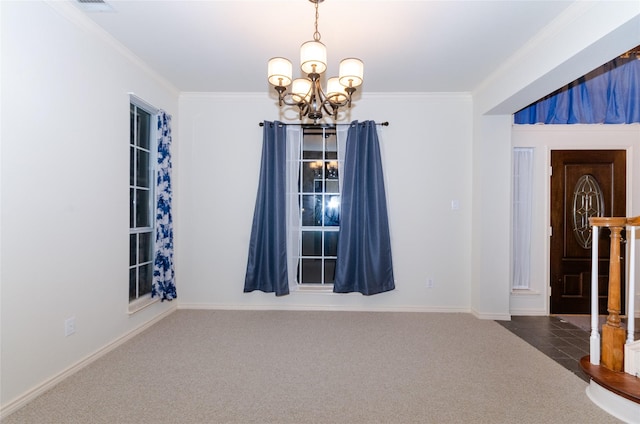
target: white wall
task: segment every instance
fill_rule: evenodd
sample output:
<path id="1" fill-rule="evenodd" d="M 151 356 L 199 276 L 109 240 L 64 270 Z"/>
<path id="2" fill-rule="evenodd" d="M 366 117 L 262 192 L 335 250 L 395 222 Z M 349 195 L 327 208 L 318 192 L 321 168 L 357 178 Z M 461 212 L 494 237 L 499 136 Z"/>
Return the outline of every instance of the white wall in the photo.
<path id="1" fill-rule="evenodd" d="M 471 308 L 478 317 L 508 319 L 510 315 L 510 262 L 509 258 L 510 228 L 511 125 L 513 113 L 615 57 L 640 43 L 640 1 L 598 1 L 594 2 L 576 2 L 519 50 L 513 57 L 496 67 L 496 71 L 473 92 L 474 115 L 473 158 L 473 223 L 471 276 Z"/>
<path id="2" fill-rule="evenodd" d="M 389 121 L 391 126 L 380 129 L 386 179 L 396 290 L 373 296 L 335 294 L 297 293 L 278 298 L 261 292 L 243 293 L 249 238 L 257 187 L 262 138 L 261 121 L 279 119 L 277 102 L 263 93 L 254 95 L 190 94 L 181 95 L 180 106 L 181 117 L 180 196 L 181 212 L 180 231 L 177 235 L 179 297 L 180 307 L 325 309 L 459 311 L 469 311 L 469 280 L 471 204 L 471 97 L 463 94 L 365 95 L 355 105 L 348 119 Z M 451 200 L 460 200 L 460 210 L 451 210 Z M 434 279 L 434 287 L 428 290 L 425 283 L 429 277 Z"/>
<path id="3" fill-rule="evenodd" d="M 471 279 L 471 309 L 476 316 L 486 319 L 496 319 L 509 320 L 509 274 L 508 259 L 510 255 L 509 233 L 510 211 L 510 153 L 509 149 L 511 116 L 482 116 L 474 109 L 473 173 L 472 178 L 472 230 L 470 242 L 472 246 Z"/>
<path id="4" fill-rule="evenodd" d="M 134 92 L 150 103 L 173 114 L 177 124 L 178 94 L 94 29 L 70 3 L 15 2 L 1 1 L 2 68 L 1 191 L 2 195 L 1 226 L 1 324 L 0 401 L 5 413 L 34 394 L 33 390 L 51 382 L 75 364 L 176 306 L 173 302 L 157 303 L 134 315 L 128 315 L 128 256 L 129 92 Z M 76 316 L 77 331 L 73 336 L 64 337 L 64 319 Z"/>
<path id="5" fill-rule="evenodd" d="M 580 3 L 511 61 L 503 66 L 471 96 L 466 94 L 362 95 L 347 119 L 389 121 L 392 125 L 381 129 L 397 290 L 374 296 L 297 293 L 281 298 L 261 293 L 242 294 L 251 219 L 256 193 L 262 130 L 256 123 L 280 118 L 272 94 L 183 94 L 179 101 L 176 91 L 99 31 L 68 2 L 0 1 L 2 52 L 2 124 L 0 142 L 1 226 L 0 279 L 1 295 L 0 402 L 4 414 L 79 362 L 179 305 L 183 307 L 368 309 L 375 310 L 471 311 L 484 318 L 509 318 L 510 309 L 542 311 L 544 294 L 518 306 L 509 296 L 509 246 L 511 113 L 639 42 L 640 5 L 636 2 Z M 127 314 L 128 212 L 128 91 L 174 115 L 174 154 L 177 302 L 156 304 L 132 316 Z M 64 338 L 63 319 L 73 315 L 77 320 L 77 334 Z M 460 210 L 450 210 L 451 199 L 460 201 Z M 430 276 L 436 285 L 430 290 L 424 286 Z M 636 198 L 632 199 L 633 214 L 637 214 Z M 547 39 L 555 36 L 552 50 Z"/>
<path id="6" fill-rule="evenodd" d="M 631 125 L 513 125 L 512 147 L 534 147 L 534 180 L 532 250 L 532 272 L 531 289 L 527 291 L 519 290 L 512 293 L 510 306 L 512 315 L 545 315 L 549 313 L 549 244 L 548 229 L 550 221 L 550 202 L 549 180 L 550 150 L 571 149 L 618 149 L 627 151 L 627 216 L 636 216 L 640 214 L 640 196 L 633 196 L 634 188 L 640 187 L 640 124 Z M 638 264 L 640 264 L 640 259 L 636 258 Z"/>

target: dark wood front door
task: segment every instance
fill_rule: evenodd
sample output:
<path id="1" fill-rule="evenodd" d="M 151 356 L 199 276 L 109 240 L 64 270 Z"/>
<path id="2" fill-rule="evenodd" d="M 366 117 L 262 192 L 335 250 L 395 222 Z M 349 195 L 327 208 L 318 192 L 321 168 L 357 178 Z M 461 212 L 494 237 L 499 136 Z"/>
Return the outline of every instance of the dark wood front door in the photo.
<path id="1" fill-rule="evenodd" d="M 591 233 L 588 221 L 589 216 L 624 217 L 626 213 L 626 152 L 622 150 L 556 150 L 551 152 L 552 175 L 551 180 L 551 209 L 550 272 L 551 295 L 550 310 L 551 314 L 591 314 Z M 598 291 L 600 314 L 607 314 L 607 301 L 610 241 L 610 231 L 603 227 L 599 233 L 599 287 Z M 621 273 L 622 305 L 624 305 L 624 247 L 621 247 Z"/>

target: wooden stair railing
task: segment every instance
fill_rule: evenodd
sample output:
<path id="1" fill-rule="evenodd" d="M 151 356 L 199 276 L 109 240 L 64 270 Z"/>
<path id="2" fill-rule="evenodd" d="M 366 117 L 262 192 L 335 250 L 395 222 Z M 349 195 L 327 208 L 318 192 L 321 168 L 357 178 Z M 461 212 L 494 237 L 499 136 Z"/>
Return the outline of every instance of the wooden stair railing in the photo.
<path id="1" fill-rule="evenodd" d="M 590 355 L 583 357 L 580 362 L 581 368 L 591 380 L 586 390 L 590 399 L 601 408 L 626 422 L 640 423 L 640 378 L 632 373 L 635 369 L 635 365 L 631 365 L 632 370 L 625 370 L 625 348 L 634 343 L 635 298 L 635 265 L 636 231 L 640 226 L 640 217 L 629 218 L 617 217 L 612 218 L 592 217 L 588 219 L 592 227 L 591 331 L 590 342 Z M 599 332 L 598 266 L 599 258 L 598 251 L 599 227 L 609 227 L 611 234 L 608 297 L 607 301 L 608 317 L 602 328 L 602 341 Z M 628 337 L 625 344 L 625 331 L 621 326 L 620 318 L 621 306 L 620 255 L 621 233 L 624 228 L 628 231 L 627 240 L 628 289 L 627 304 L 627 331 Z"/>
<path id="2" fill-rule="evenodd" d="M 611 233 L 610 250 L 609 278 L 608 289 L 608 312 L 609 314 L 605 323 L 602 327 L 602 338 L 601 365 L 615 372 L 622 372 L 624 364 L 624 347 L 626 336 L 626 331 L 620 326 L 621 298 L 620 263 L 620 255 L 621 233 L 626 226 L 629 219 L 622 217 L 593 217 L 589 219 L 592 226 L 604 227 L 608 227 Z M 594 292 L 591 297 L 597 297 L 597 292 Z"/>

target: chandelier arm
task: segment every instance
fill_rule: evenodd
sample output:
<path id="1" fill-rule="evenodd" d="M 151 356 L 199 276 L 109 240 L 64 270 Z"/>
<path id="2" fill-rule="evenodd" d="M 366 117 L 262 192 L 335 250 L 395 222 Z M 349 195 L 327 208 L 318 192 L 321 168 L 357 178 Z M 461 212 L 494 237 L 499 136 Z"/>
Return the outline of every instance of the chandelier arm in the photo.
<path id="1" fill-rule="evenodd" d="M 299 112 L 300 120 L 302 120 L 309 112 L 311 106 L 309 102 L 305 98 L 301 98 L 299 95 L 292 93 L 284 93 L 281 97 L 281 102 L 288 106 L 294 106 L 298 108 Z"/>
<path id="2" fill-rule="evenodd" d="M 337 104 L 333 102 L 328 98 L 326 98 L 322 103 L 322 107 L 325 112 L 329 115 L 337 116 L 337 110 L 340 106 Z"/>
<path id="3" fill-rule="evenodd" d="M 333 111 L 328 108 L 331 104 L 327 96 L 324 92 L 320 83 L 319 79 L 316 79 L 315 87 L 317 103 L 316 107 L 321 119 L 322 115 L 322 111 L 330 115 L 333 115 Z"/>
<path id="4" fill-rule="evenodd" d="M 284 97 L 286 89 L 286 87 L 282 86 L 274 86 L 274 88 L 278 93 L 279 107 L 282 107 L 284 102 Z"/>
<path id="5" fill-rule="evenodd" d="M 300 106 L 300 104 L 303 104 L 307 102 L 303 99 L 298 99 L 299 96 L 294 94 L 295 93 L 285 93 L 282 98 L 283 105 L 284 104 L 290 106 Z"/>
<path id="6" fill-rule="evenodd" d="M 337 119 L 339 108 L 346 106 L 350 108 L 352 100 L 352 95 L 356 90 L 356 88 L 350 87 L 345 87 L 346 97 L 342 102 L 337 100 L 344 94 L 335 94 L 330 96 L 324 93 L 319 78 L 320 74 L 309 74 L 312 83 L 309 91 L 303 97 L 298 94 L 286 92 L 286 87 L 276 86 L 273 88 L 278 92 L 279 102 L 279 106 L 285 105 L 298 107 L 301 121 L 306 116 L 316 121 L 322 118 L 323 112 Z"/>
<path id="7" fill-rule="evenodd" d="M 317 103 L 314 108 L 316 119 L 322 117 L 322 110 L 329 115 L 337 117 L 338 108 L 348 105 L 350 106 L 351 98 L 350 93 L 345 100 L 341 101 L 336 100 L 341 96 L 337 94 L 330 96 L 325 93 L 319 81 L 319 75 L 314 75 L 313 82 L 313 94 Z"/>
<path id="8" fill-rule="evenodd" d="M 335 94 L 331 96 L 327 96 L 327 102 L 333 107 L 337 107 L 337 108 L 341 107 L 348 106 L 350 107 L 351 99 L 351 95 L 347 94 L 346 98 L 344 100 L 340 101 L 337 99 L 341 96 L 344 96 L 344 94 Z"/>
<path id="9" fill-rule="evenodd" d="M 356 90 L 356 88 L 352 87 L 345 87 L 345 91 L 347 94 L 347 104 L 349 108 L 351 108 L 352 96 L 352 95 Z"/>
<path id="10" fill-rule="evenodd" d="M 320 74 L 316 73 L 311 73 L 307 75 L 311 81 L 311 85 L 307 102 L 309 109 L 306 114 L 309 118 L 316 121 L 322 118 L 322 105 L 324 101 L 323 94 L 320 82 Z"/>

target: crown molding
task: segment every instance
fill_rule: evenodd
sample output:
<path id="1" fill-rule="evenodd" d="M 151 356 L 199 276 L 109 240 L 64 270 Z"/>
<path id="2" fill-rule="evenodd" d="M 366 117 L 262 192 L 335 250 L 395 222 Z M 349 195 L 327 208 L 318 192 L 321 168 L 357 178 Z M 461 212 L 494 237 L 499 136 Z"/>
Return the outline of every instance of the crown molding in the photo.
<path id="1" fill-rule="evenodd" d="M 180 92 L 177 87 L 144 62 L 140 57 L 135 54 L 87 16 L 85 12 L 78 7 L 71 1 L 66 1 L 44 0 L 45 3 L 53 9 L 61 16 L 79 28 L 93 35 L 98 39 L 106 44 L 143 71 L 159 84 L 177 96 Z"/>

